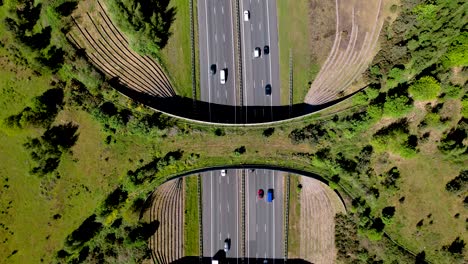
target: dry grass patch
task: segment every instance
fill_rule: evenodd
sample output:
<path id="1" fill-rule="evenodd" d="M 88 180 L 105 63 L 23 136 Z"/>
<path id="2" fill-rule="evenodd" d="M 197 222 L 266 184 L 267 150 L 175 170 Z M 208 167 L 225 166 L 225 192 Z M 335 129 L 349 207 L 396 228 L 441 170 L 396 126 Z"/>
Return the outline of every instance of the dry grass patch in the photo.
<path id="1" fill-rule="evenodd" d="M 183 179 L 176 179 L 163 184 L 156 189 L 151 198 L 152 200 L 152 206 L 146 214 L 149 214 L 150 223 L 155 221 L 158 223 L 158 227 L 154 235 L 149 238 L 149 246 L 152 251 L 153 260 L 157 263 L 170 263 L 184 257 L 184 240 L 183 236 L 184 232 L 184 207 L 183 184 Z"/>
<path id="2" fill-rule="evenodd" d="M 345 208 L 337 194 L 332 191 L 330 187 L 319 181 L 308 177 L 302 177 L 301 182 L 303 187 L 300 196 L 301 211 L 300 220 L 301 233 L 300 240 L 300 258 L 317 264 L 326 263 L 333 263 L 336 259 L 335 236 L 335 215 L 338 213 L 345 213 Z"/>
<path id="3" fill-rule="evenodd" d="M 376 48 L 379 35 L 385 19 L 383 12 L 385 4 L 383 0 L 376 1 L 356 0 L 351 1 L 335 0 L 335 12 L 336 22 L 333 47 L 328 57 L 310 88 L 305 100 L 306 104 L 319 105 L 332 101 L 349 93 L 348 88 L 363 72 L 377 52 Z"/>

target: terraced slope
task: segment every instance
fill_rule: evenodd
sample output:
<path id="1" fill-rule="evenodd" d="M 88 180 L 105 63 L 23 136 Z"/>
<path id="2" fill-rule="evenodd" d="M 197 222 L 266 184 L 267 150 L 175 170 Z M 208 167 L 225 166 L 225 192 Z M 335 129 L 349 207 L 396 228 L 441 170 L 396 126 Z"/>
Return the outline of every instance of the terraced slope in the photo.
<path id="1" fill-rule="evenodd" d="M 319 105 L 327 103 L 349 93 L 348 89 L 353 82 L 361 75 L 368 66 L 375 54 L 379 35 L 384 22 L 383 10 L 384 0 L 377 0 L 373 1 L 365 0 L 335 0 L 336 16 L 335 37 L 332 49 L 328 57 L 306 95 L 305 102 L 314 105 Z"/>
<path id="2" fill-rule="evenodd" d="M 183 179 L 176 179 L 163 184 L 153 193 L 152 201 L 153 201 L 150 211 L 150 222 L 157 221 L 159 222 L 159 226 L 156 232 L 149 240 L 149 247 L 151 248 L 154 262 L 162 264 L 171 263 L 176 260 L 181 259 L 184 255 L 184 250 L 183 246 L 184 240 L 183 236 L 184 232 L 184 208 L 183 185 Z"/>
<path id="3" fill-rule="evenodd" d="M 336 258 L 334 220 L 335 214 L 341 212 L 345 212 L 345 209 L 340 199 L 328 186 L 317 180 L 303 176 L 301 180 L 303 186 L 300 196 L 301 209 L 299 222 L 301 230 L 300 245 L 300 258 L 316 264 L 335 263 Z"/>
<path id="4" fill-rule="evenodd" d="M 68 38 L 77 48 L 85 51 L 86 55 L 94 65 L 111 78 L 115 78 L 119 83 L 127 87 L 152 96 L 163 97 L 170 97 L 175 96 L 175 92 L 167 76 L 160 65 L 150 57 L 142 56 L 131 50 L 127 39 L 112 22 L 106 11 L 106 7 L 101 2 L 88 1 L 84 1 L 79 4 L 78 9 L 74 14 L 82 14 L 73 16 L 75 25 L 67 35 Z"/>

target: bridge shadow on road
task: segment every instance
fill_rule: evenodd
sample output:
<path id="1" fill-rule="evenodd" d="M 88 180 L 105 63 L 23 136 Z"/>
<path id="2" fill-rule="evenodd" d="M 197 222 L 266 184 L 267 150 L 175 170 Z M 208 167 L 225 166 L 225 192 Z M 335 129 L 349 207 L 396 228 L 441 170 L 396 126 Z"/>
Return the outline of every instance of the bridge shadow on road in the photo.
<path id="1" fill-rule="evenodd" d="M 217 258 L 216 254 L 214 258 L 203 257 L 200 262 L 200 257 L 185 257 L 176 261 L 175 261 L 170 264 L 195 264 L 199 263 L 204 264 L 211 264 L 213 260 L 218 260 L 220 264 L 226 264 L 230 263 L 235 264 L 239 263 L 250 264 L 264 264 L 265 259 L 267 262 L 265 263 L 271 264 L 275 263 L 276 264 L 314 264 L 310 262 L 300 259 L 289 259 L 286 261 L 283 259 L 266 259 L 247 258 L 243 259 L 237 258 L 228 258 L 222 257 L 218 258 Z"/>
<path id="2" fill-rule="evenodd" d="M 137 101 L 157 110 L 184 118 L 206 122 L 232 124 L 251 124 L 272 122 L 290 119 L 301 116 L 321 110 L 339 102 L 349 97 L 347 96 L 323 105 L 311 105 L 303 103 L 299 104 L 278 106 L 250 106 L 244 107 L 215 104 L 197 100 L 193 100 L 190 98 L 177 96 L 169 97 L 156 97 L 142 93 L 126 87 L 119 83 L 118 79 L 114 78 L 108 82 L 121 93 Z"/>

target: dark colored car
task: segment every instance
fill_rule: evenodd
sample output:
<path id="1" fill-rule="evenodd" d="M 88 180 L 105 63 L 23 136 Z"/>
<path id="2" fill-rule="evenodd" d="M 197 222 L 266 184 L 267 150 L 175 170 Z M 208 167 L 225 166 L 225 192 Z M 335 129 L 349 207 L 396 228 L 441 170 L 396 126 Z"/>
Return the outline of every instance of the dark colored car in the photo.
<path id="1" fill-rule="evenodd" d="M 269 47 L 270 46 L 266 45 L 264 47 L 264 53 L 265 55 L 269 54 Z"/>
<path id="2" fill-rule="evenodd" d="M 268 96 L 270 96 L 272 92 L 272 89 L 270 84 L 267 84 L 265 87 L 265 94 Z"/>
<path id="3" fill-rule="evenodd" d="M 214 74 L 212 75 L 216 74 L 216 64 L 212 64 L 210 67 L 210 70 L 211 74 Z"/>
<path id="4" fill-rule="evenodd" d="M 257 193 L 258 198 L 261 199 L 264 197 L 264 190 L 263 189 L 259 189 Z"/>

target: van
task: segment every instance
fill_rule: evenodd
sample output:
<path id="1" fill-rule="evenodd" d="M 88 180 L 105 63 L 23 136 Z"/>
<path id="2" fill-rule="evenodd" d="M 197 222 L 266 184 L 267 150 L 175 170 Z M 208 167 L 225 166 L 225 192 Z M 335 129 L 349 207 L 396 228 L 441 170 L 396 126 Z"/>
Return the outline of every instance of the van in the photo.
<path id="1" fill-rule="evenodd" d="M 226 82 L 226 69 L 222 69 L 221 71 L 220 69 L 220 80 L 221 84 L 225 84 Z"/>
<path id="2" fill-rule="evenodd" d="M 268 189 L 267 194 L 267 202 L 272 202 L 274 198 L 273 189 Z"/>

